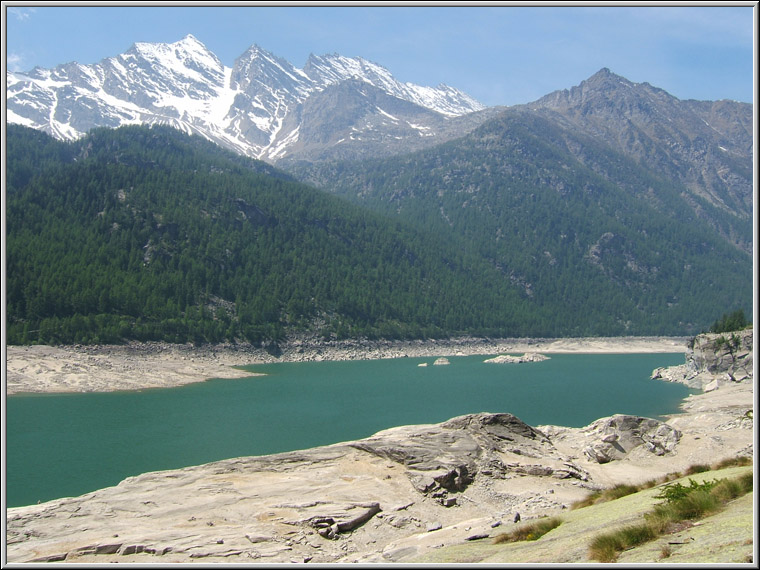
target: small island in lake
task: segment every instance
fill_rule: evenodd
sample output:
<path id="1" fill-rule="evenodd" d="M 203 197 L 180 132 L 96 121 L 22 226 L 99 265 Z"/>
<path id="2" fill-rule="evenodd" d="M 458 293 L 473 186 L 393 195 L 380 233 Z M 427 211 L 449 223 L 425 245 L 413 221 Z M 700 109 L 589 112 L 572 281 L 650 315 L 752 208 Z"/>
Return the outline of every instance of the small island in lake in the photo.
<path id="1" fill-rule="evenodd" d="M 526 352 L 521 356 L 505 355 L 501 355 L 485 360 L 484 363 L 493 363 L 497 364 L 512 363 L 537 362 L 548 360 L 550 357 L 534 352 Z"/>

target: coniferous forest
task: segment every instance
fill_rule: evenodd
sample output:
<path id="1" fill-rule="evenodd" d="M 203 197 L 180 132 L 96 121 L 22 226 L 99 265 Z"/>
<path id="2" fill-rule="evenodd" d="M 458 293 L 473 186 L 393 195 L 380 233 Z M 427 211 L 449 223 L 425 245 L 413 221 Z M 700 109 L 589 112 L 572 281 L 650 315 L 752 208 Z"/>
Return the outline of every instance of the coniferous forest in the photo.
<path id="1" fill-rule="evenodd" d="M 564 227 L 578 218 L 549 215 L 546 226 L 528 232 L 503 220 L 466 220 L 466 236 L 442 224 L 425 223 L 423 207 L 416 216 L 400 217 L 377 211 L 304 184 L 264 163 L 232 154 L 203 139 L 165 127 L 134 126 L 95 130 L 77 142 L 62 142 L 25 127 L 8 125 L 6 216 L 7 341 L 11 344 L 116 343 L 131 340 L 162 340 L 170 342 L 276 342 L 292 332 L 318 332 L 329 337 L 436 338 L 463 334 L 511 337 L 587 336 L 631 334 L 690 334 L 704 328 L 726 307 L 746 307 L 751 300 L 751 280 L 741 278 L 752 262 L 700 235 L 691 250 L 653 251 L 660 274 L 648 282 L 628 267 L 587 268 L 580 256 L 560 256 L 563 240 L 579 241 L 586 227 Z M 706 289 L 699 280 L 684 285 L 680 272 L 672 273 L 671 259 L 724 279 Z M 479 232 L 502 232 L 505 242 L 485 251 Z M 524 282 L 528 256 L 540 256 L 532 286 Z M 540 198 L 513 204 L 527 218 L 540 205 Z M 434 172 L 428 180 L 403 180 L 426 189 L 437 183 Z M 652 233 L 646 211 L 637 218 L 641 231 Z M 514 264 L 504 252 L 506 246 L 515 250 Z M 398 173 L 409 176 L 403 163 L 394 165 Z M 616 235 L 625 235 L 622 222 Z M 541 240 L 554 245 L 538 247 Z"/>

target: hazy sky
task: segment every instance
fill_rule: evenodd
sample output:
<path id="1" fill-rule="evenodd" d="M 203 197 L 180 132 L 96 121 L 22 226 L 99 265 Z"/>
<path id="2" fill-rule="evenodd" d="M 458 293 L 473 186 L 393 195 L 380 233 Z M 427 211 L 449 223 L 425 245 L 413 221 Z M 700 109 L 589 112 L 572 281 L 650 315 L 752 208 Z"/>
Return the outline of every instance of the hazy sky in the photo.
<path id="1" fill-rule="evenodd" d="M 739 2 L 718 7 L 578 6 L 519 6 L 513 5 L 412 7 L 403 5 L 343 6 L 264 6 L 253 3 L 230 3 L 226 6 L 205 5 L 81 7 L 4 2 L 6 69 L 27 71 L 36 66 L 47 68 L 73 61 L 88 64 L 125 52 L 135 42 L 174 42 L 192 33 L 229 67 L 253 43 L 301 68 L 311 53 L 360 56 L 388 68 L 398 80 L 433 86 L 444 83 L 462 90 L 487 105 L 508 105 L 530 102 L 554 90 L 570 88 L 604 67 L 635 82 L 647 82 L 683 99 L 753 101 L 753 23 L 757 2 Z"/>

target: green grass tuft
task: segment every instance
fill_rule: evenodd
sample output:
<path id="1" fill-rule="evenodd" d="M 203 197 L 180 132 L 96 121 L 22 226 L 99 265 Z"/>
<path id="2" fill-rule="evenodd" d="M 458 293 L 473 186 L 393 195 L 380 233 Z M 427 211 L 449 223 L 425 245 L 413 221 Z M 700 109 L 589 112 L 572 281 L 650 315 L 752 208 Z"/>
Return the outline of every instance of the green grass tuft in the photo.
<path id="1" fill-rule="evenodd" d="M 556 517 L 552 517 L 539 520 L 528 524 L 522 525 L 510 532 L 497 535 L 494 540 L 494 544 L 523 541 L 531 541 L 536 540 L 561 524 L 562 520 Z"/>
<path id="2" fill-rule="evenodd" d="M 747 466 L 752 464 L 752 460 L 750 457 L 743 456 L 739 457 L 725 459 L 719 462 L 712 467 L 717 470 L 732 467 Z"/>
<path id="3" fill-rule="evenodd" d="M 698 473 L 707 472 L 713 469 L 711 466 L 706 464 L 696 464 L 689 466 L 685 472 L 686 475 L 690 475 Z"/>

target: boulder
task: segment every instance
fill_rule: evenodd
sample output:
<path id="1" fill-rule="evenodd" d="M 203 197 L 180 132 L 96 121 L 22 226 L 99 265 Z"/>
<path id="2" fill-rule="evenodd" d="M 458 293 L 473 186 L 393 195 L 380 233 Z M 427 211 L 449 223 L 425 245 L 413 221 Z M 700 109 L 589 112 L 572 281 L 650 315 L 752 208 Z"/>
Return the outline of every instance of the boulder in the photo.
<path id="1" fill-rule="evenodd" d="M 667 424 L 658 420 L 636 416 L 624 415 L 616 415 L 611 417 L 600 419 L 583 429 L 590 443 L 583 449 L 583 454 L 590 460 L 599 464 L 621 459 L 635 449 L 640 448 L 659 456 L 673 452 L 681 436 L 681 432 Z"/>
<path id="2" fill-rule="evenodd" d="M 353 447 L 406 466 L 410 480 L 417 491 L 423 494 L 431 494 L 439 491 L 460 492 L 467 488 L 482 468 L 491 471 L 504 471 L 504 467 L 493 454 L 501 452 L 510 452 L 534 458 L 559 457 L 558 453 L 547 437 L 538 430 L 526 424 L 511 414 L 478 413 L 461 416 L 433 426 L 408 426 L 386 430 L 366 439 L 348 444 Z"/>

